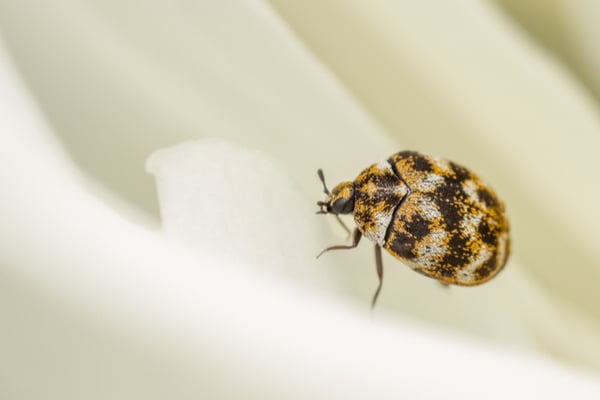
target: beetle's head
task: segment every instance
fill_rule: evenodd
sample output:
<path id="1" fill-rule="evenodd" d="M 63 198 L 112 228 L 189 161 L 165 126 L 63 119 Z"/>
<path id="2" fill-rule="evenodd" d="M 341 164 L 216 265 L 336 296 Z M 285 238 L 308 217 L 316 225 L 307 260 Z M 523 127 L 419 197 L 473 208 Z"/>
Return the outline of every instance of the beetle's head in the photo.
<path id="1" fill-rule="evenodd" d="M 352 213 L 354 208 L 354 186 L 352 182 L 343 182 L 334 187 L 331 193 L 326 186 L 323 172 L 320 168 L 317 172 L 320 179 L 323 184 L 324 192 L 327 196 L 324 201 L 318 201 L 317 204 L 321 209 L 316 213 L 325 214 L 329 213 L 335 215 Z"/>

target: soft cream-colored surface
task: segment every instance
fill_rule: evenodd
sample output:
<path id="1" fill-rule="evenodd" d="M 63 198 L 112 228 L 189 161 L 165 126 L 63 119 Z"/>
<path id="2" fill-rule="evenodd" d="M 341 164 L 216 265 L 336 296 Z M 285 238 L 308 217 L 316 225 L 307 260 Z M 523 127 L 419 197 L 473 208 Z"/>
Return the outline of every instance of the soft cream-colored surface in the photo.
<path id="1" fill-rule="evenodd" d="M 575 1 L 565 0 L 497 0 L 496 3 L 509 13 L 514 20 L 517 26 L 533 36 L 533 40 L 542 45 L 545 49 L 553 54 L 582 81 L 582 89 L 590 92 L 596 99 L 600 99 L 600 77 L 598 73 L 600 66 L 600 47 L 597 38 L 599 33 L 597 21 L 600 5 L 596 0 L 579 0 Z"/>
<path id="2" fill-rule="evenodd" d="M 600 224 L 593 221 L 600 221 L 600 189 L 596 176 L 600 168 L 600 122 L 597 105 L 576 80 L 560 64 L 536 47 L 488 3 L 467 1 L 451 2 L 426 1 L 414 3 L 378 1 L 370 2 L 327 2 L 328 6 L 274 1 L 319 57 L 325 60 L 398 141 L 410 147 L 452 157 L 473 168 L 492 184 L 507 203 L 514 238 L 513 253 L 542 285 L 599 319 L 600 313 L 596 284 L 600 279 Z"/>
<path id="3" fill-rule="evenodd" d="M 395 318 L 408 316 L 499 343 L 527 347 L 578 365 L 600 368 L 600 301 L 596 287 L 600 277 L 598 157 L 600 137 L 599 105 L 592 95 L 598 91 L 595 24 L 599 12 L 592 2 L 553 1 L 548 12 L 536 13 L 539 1 L 503 2 L 512 15 L 490 2 L 469 1 L 369 2 L 328 0 L 323 2 L 237 1 L 166 2 L 65 0 L 49 3 L 26 0 L 0 0 L 0 31 L 11 57 L 3 56 L 0 99 L 2 126 L 3 238 L 2 261 L 5 286 L 7 326 L 14 326 L 3 343 L 17 362 L 1 365 L 18 393 L 34 377 L 64 390 L 70 374 L 77 372 L 80 394 L 102 386 L 94 377 L 111 369 L 110 360 L 122 353 L 123 370 L 107 381 L 139 395 L 135 382 L 166 380 L 163 388 L 191 384 L 190 371 L 176 354 L 164 368 L 137 369 L 138 365 L 161 365 L 164 343 L 150 331 L 147 346 L 133 346 L 143 333 L 142 325 L 125 326 L 125 341 L 117 321 L 137 320 L 135 285 L 148 289 L 167 281 L 170 250 L 164 249 L 161 257 L 140 250 L 166 247 L 162 237 L 146 231 L 159 217 L 154 184 L 144 169 L 145 158 L 154 150 L 190 139 L 218 136 L 260 151 L 257 160 L 240 160 L 240 165 L 263 165 L 263 158 L 271 160 L 287 183 L 280 196 L 308 207 L 323 195 L 314 170 L 324 167 L 329 184 L 354 177 L 362 168 L 400 149 L 413 148 L 444 156 L 473 168 L 494 187 L 508 205 L 515 249 L 506 271 L 490 284 L 471 290 L 444 290 L 385 256 L 386 278 L 378 310 Z M 376 283 L 371 249 L 365 242 L 355 252 L 330 254 L 297 276 L 305 287 L 326 288 L 335 298 L 365 309 Z M 281 208 L 264 224 L 279 235 L 285 225 L 302 238 L 293 266 L 309 260 L 319 242 L 325 245 L 344 239 L 310 212 Z M 219 260 L 247 256 L 255 261 L 268 254 L 268 233 L 253 235 L 250 229 L 245 235 L 257 241 L 256 253 L 248 243 L 227 254 L 222 242 L 203 245 Z M 166 292 L 157 298 L 158 319 L 178 315 Z M 138 269 L 140 253 L 161 271 L 154 282 Z M 53 349 L 69 355 L 56 376 L 43 374 L 53 363 Z M 210 241 L 192 225 L 178 224 L 177 228 L 193 232 L 197 244 Z M 108 265 L 111 272 L 96 285 L 95 276 Z M 254 193 L 254 222 L 262 199 Z M 295 214 L 288 225 L 280 223 L 287 211 Z M 276 265 L 280 252 L 262 266 Z M 35 113 L 38 106 L 52 129 Z M 78 340 L 64 341 L 72 329 Z M 260 182 L 262 192 L 269 190 L 268 180 Z M 19 79 L 28 85 L 31 102 Z M 13 61 L 20 76 L 10 70 Z M 118 280 L 121 267 L 126 281 Z"/>

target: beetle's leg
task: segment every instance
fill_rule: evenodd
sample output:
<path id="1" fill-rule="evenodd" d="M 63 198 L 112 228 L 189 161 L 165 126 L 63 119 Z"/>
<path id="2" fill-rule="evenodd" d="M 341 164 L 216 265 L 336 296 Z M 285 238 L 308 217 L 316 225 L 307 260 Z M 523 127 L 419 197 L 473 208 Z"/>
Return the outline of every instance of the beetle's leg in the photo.
<path id="1" fill-rule="evenodd" d="M 362 236 L 362 234 L 359 229 L 355 229 L 353 235 L 353 241 L 351 245 L 339 245 L 331 246 L 329 247 L 324 249 L 317 257 L 318 258 L 324 253 L 331 250 L 346 249 L 351 249 L 356 248 Z"/>
<path id="2" fill-rule="evenodd" d="M 347 237 L 346 239 L 350 236 L 352 232 L 351 231 L 343 221 L 340 217 L 339 215 L 335 215 L 335 216 L 337 220 L 346 232 L 348 236 Z"/>
<path id="3" fill-rule="evenodd" d="M 375 257 L 377 274 L 379 279 L 379 284 L 373 298 L 371 306 L 372 310 L 374 307 L 376 302 L 382 286 L 383 270 L 381 248 L 379 245 L 375 245 Z"/>

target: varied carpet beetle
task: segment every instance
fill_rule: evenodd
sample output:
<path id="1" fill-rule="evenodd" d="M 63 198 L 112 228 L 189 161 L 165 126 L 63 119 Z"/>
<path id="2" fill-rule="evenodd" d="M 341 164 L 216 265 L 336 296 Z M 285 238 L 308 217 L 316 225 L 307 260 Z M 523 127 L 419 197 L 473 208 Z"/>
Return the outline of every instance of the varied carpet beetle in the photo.
<path id="1" fill-rule="evenodd" d="M 326 248 L 318 256 L 329 250 L 355 248 L 363 235 L 375 243 L 376 268 L 380 283 L 371 302 L 374 307 L 382 285 L 383 268 L 381 257 L 381 247 L 417 272 L 447 284 L 470 286 L 481 284 L 495 276 L 504 266 L 508 258 L 510 246 L 509 229 L 504 206 L 492 189 L 467 168 L 443 159 L 409 151 L 403 151 L 393 155 L 385 161 L 372 165 L 361 172 L 353 182 L 342 182 L 329 191 L 326 185 L 322 170 L 318 171 L 326 196 L 325 201 L 317 202 L 320 214 L 333 214 L 341 223 L 340 214 L 353 214 L 356 225 L 351 245 L 339 245 Z"/>

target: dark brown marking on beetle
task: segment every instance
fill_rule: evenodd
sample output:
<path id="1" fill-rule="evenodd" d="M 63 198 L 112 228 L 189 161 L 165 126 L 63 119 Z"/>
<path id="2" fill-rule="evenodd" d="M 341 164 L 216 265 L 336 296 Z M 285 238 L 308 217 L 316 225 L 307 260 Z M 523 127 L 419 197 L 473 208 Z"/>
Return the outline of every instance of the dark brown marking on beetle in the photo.
<path id="1" fill-rule="evenodd" d="M 478 279 L 483 279 L 487 277 L 494 272 L 497 268 L 497 262 L 495 252 L 484 264 L 475 271 L 474 272 Z"/>
<path id="2" fill-rule="evenodd" d="M 432 166 L 428 160 L 423 156 L 418 154 L 414 154 L 413 156 L 412 154 L 413 167 L 416 171 L 427 172 L 433 171 L 432 170 Z"/>
<path id="3" fill-rule="evenodd" d="M 485 243 L 489 245 L 496 246 L 497 242 L 498 232 L 494 229 L 493 231 L 490 227 L 487 219 L 482 219 L 478 227 L 477 231 L 481 240 Z"/>
<path id="4" fill-rule="evenodd" d="M 443 266 L 439 266 L 435 268 L 435 272 L 442 277 L 446 278 L 450 278 L 454 276 L 455 276 L 456 270 L 455 268 L 448 268 Z"/>
<path id="5" fill-rule="evenodd" d="M 498 207 L 498 201 L 496 198 L 488 189 L 484 188 L 479 188 L 477 191 L 478 196 L 480 200 L 485 206 L 489 208 L 493 208 Z"/>
<path id="6" fill-rule="evenodd" d="M 463 219 L 462 204 L 461 202 L 454 201 L 451 198 L 450 201 L 437 201 L 436 203 L 442 216 L 442 220 L 445 225 L 447 230 L 450 231 L 458 230 L 460 222 Z"/>
<path id="7" fill-rule="evenodd" d="M 430 225 L 430 221 L 426 220 L 422 215 L 418 214 L 414 214 L 411 221 L 407 220 L 407 218 L 403 218 L 404 223 L 404 227 L 406 231 L 411 233 L 414 238 L 418 241 L 422 239 L 430 233 L 431 233 Z"/>
<path id="8" fill-rule="evenodd" d="M 448 243 L 450 251 L 446 253 L 442 259 L 442 265 L 447 265 L 456 267 L 461 266 L 467 265 L 470 261 L 470 257 L 471 253 L 467 245 L 467 239 L 457 232 L 452 234 Z"/>
<path id="9" fill-rule="evenodd" d="M 413 252 L 416 242 L 415 238 L 411 236 L 404 232 L 395 232 L 392 234 L 394 235 L 390 234 L 391 241 L 387 239 L 385 247 L 390 249 L 399 256 L 409 260 L 416 258 Z"/>
<path id="10" fill-rule="evenodd" d="M 450 162 L 450 164 L 454 173 L 455 179 L 458 182 L 463 182 L 469 179 L 473 176 L 472 175 L 468 169 L 452 162 Z"/>
<path id="11" fill-rule="evenodd" d="M 417 156 L 421 156 L 418 152 L 414 151 L 406 150 L 405 151 L 401 151 L 396 153 L 391 157 L 389 158 L 396 157 L 400 159 L 408 159 L 413 158 Z"/>

